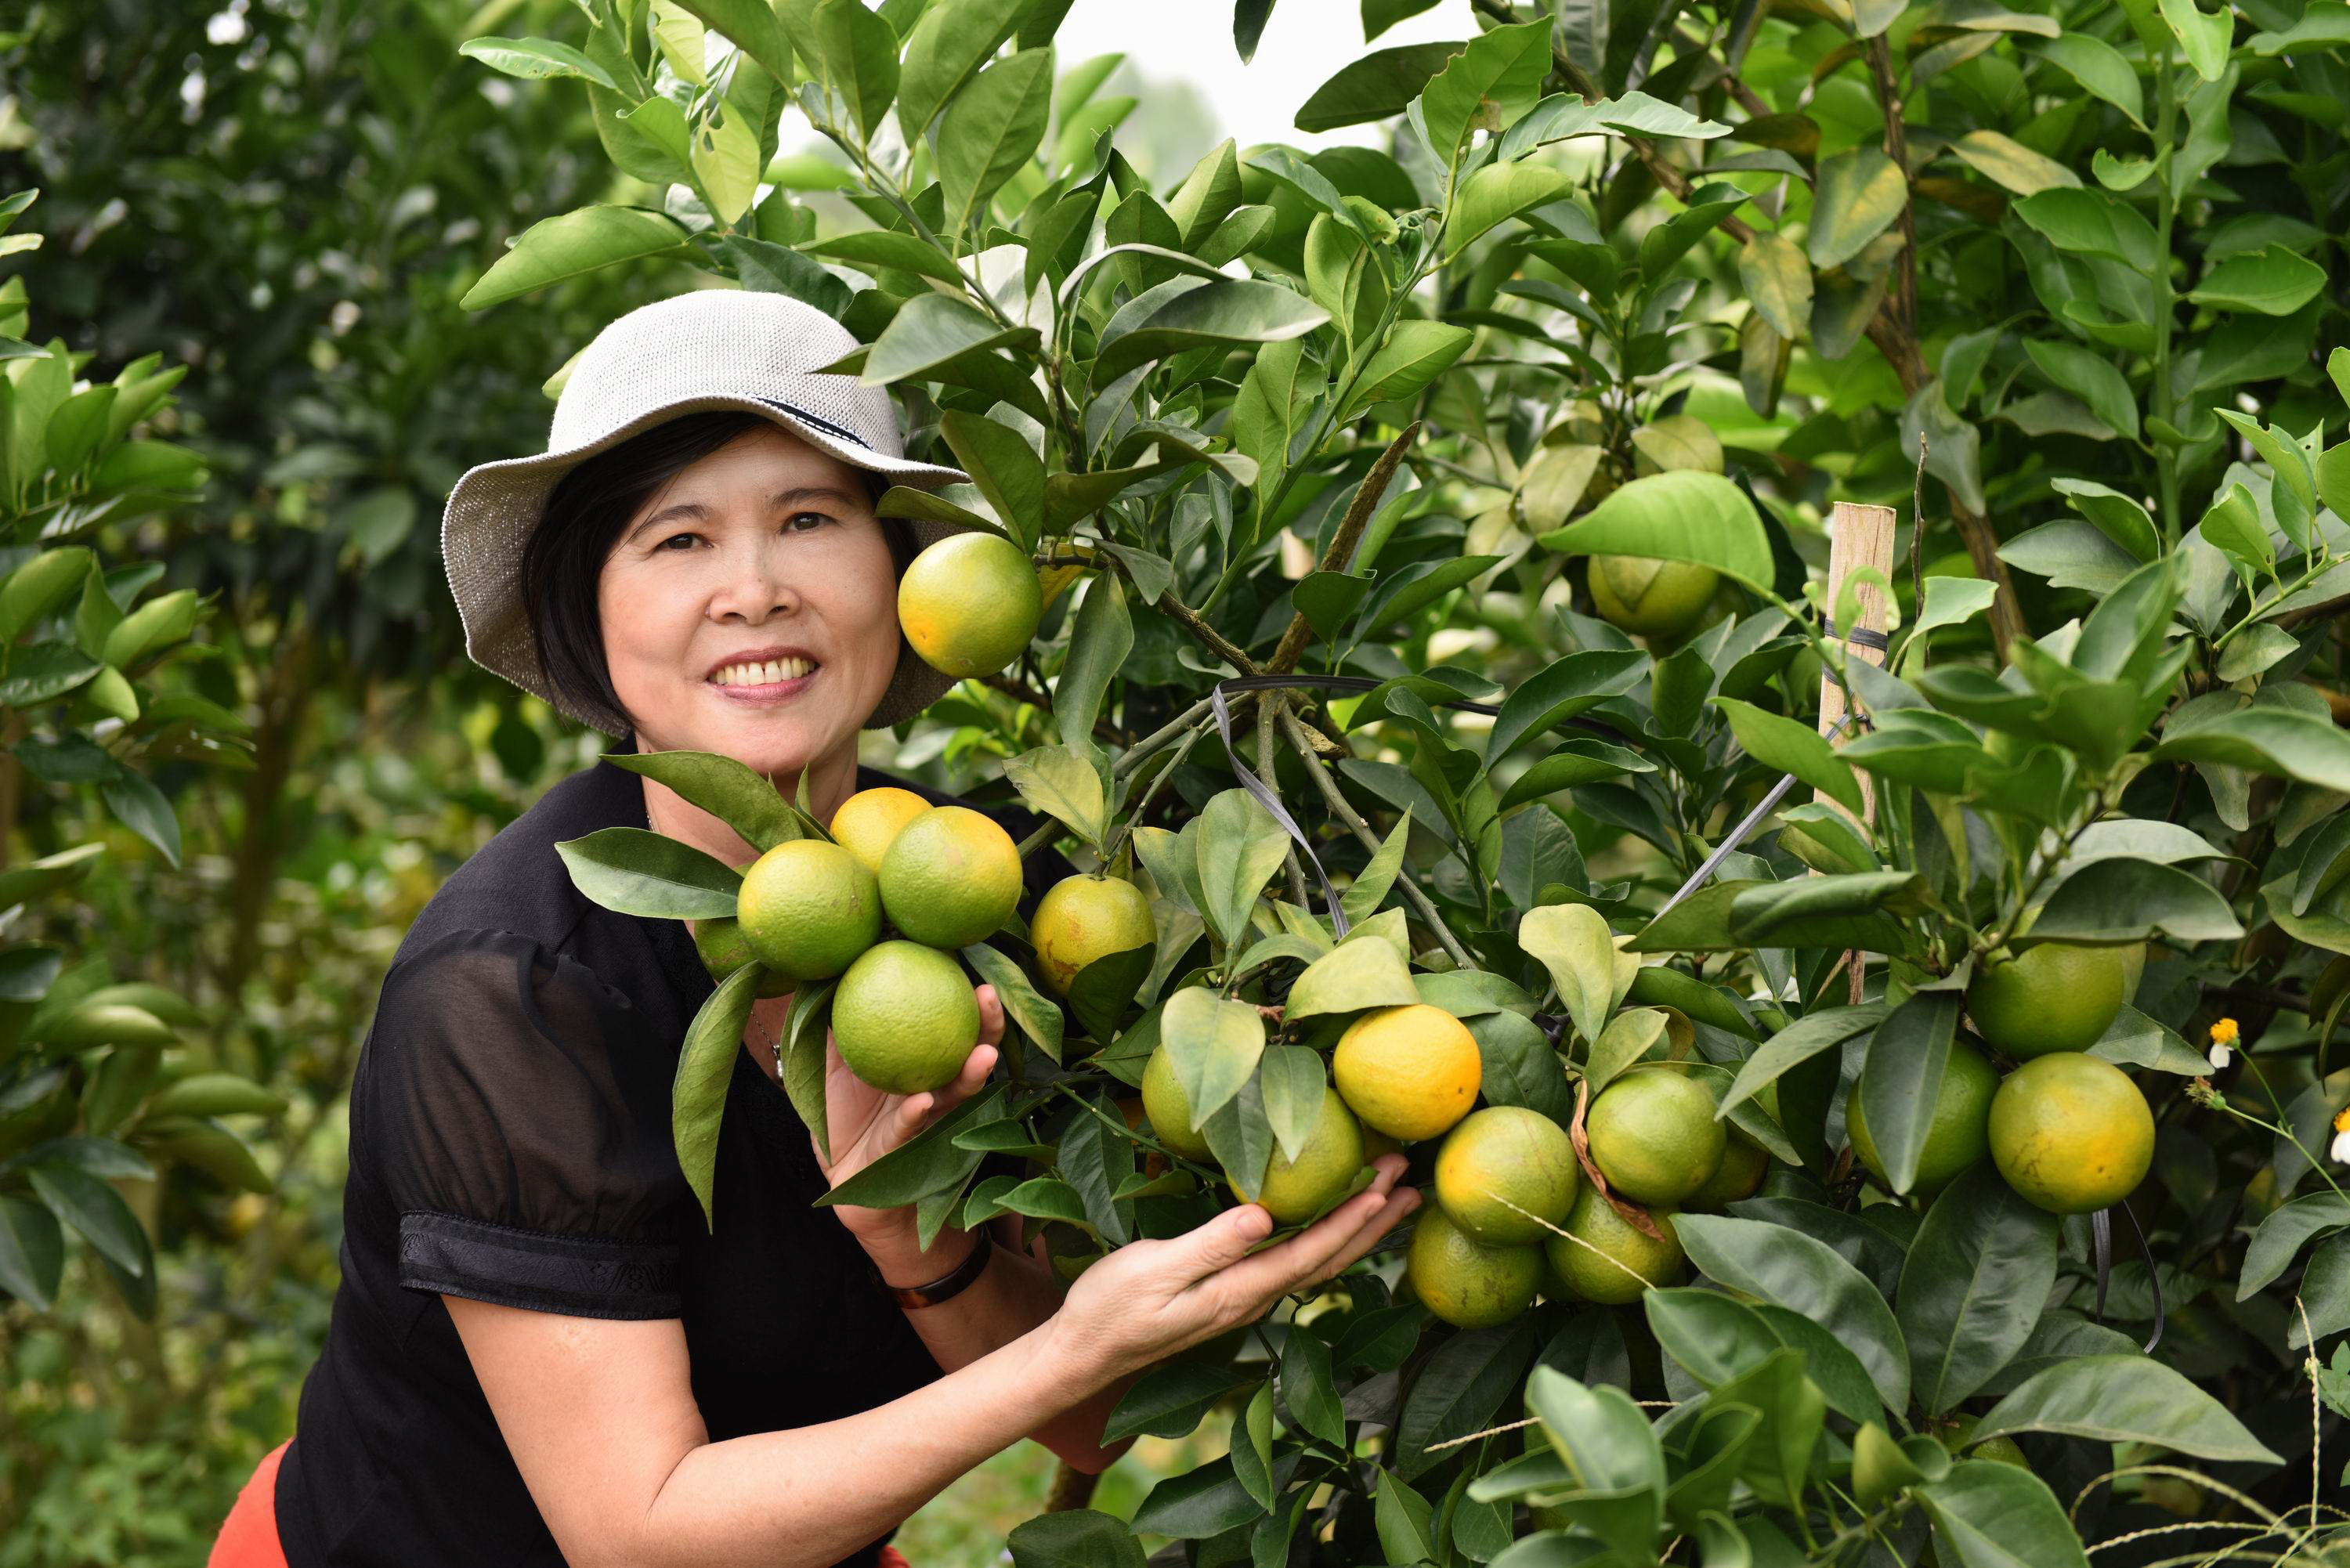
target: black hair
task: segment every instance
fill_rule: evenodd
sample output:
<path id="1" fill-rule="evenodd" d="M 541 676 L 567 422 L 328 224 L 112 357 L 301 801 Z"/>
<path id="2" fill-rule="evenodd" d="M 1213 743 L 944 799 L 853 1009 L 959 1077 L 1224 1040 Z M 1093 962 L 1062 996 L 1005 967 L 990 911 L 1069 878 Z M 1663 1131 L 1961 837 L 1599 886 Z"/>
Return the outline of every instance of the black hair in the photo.
<path id="1" fill-rule="evenodd" d="M 728 410 L 689 414 L 665 421 L 577 464 L 563 475 L 548 496 L 541 519 L 525 544 L 519 583 L 542 673 L 551 687 L 574 707 L 596 704 L 627 717 L 610 679 L 602 638 L 598 587 L 603 566 L 630 520 L 685 469 L 751 431 L 775 425 L 764 415 Z M 896 574 L 901 576 L 915 552 L 911 527 L 903 518 L 879 518 Z M 885 476 L 859 468 L 869 502 L 877 503 L 888 485 Z"/>

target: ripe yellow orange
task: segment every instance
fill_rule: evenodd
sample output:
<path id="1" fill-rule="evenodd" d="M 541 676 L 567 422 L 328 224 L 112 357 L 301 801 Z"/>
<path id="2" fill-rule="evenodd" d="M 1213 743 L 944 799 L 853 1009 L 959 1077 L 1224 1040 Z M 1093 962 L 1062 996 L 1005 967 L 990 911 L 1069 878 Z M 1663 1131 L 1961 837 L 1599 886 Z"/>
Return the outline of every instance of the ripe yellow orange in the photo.
<path id="1" fill-rule="evenodd" d="M 1585 1184 L 1565 1223 L 1565 1237 L 1552 1236 L 1544 1247 L 1549 1265 L 1560 1282 L 1579 1297 L 1599 1303 L 1620 1304 L 1638 1300 L 1649 1285 L 1661 1287 L 1679 1282 L 1687 1260 L 1678 1239 L 1671 1209 L 1656 1208 L 1647 1210 L 1665 1240 L 1650 1239 L 1624 1219 L 1594 1187 Z"/>
<path id="2" fill-rule="evenodd" d="M 2077 1053 L 2059 1053 L 2028 1061 L 2003 1079 L 1992 1098 L 1989 1116 L 1990 1148 L 1998 1169 L 2012 1188 L 2037 1207 L 2056 1214 L 2089 1213 L 2113 1205 L 2135 1191 L 2152 1163 L 2155 1132 L 2150 1107 L 2126 1073 L 2102 1059 Z"/>
<path id="3" fill-rule="evenodd" d="M 744 964 L 757 961 L 742 931 L 739 918 L 712 918 L 691 921 L 691 930 L 698 954 L 713 981 L 723 982 Z M 756 995 L 772 998 L 791 993 L 795 982 L 788 976 L 767 970 L 754 985 Z"/>
<path id="4" fill-rule="evenodd" d="M 1624 630 L 1644 636 L 1670 638 L 1692 628 L 1710 611 L 1721 578 L 1714 569 L 1701 565 L 1635 556 L 1595 556 L 1589 558 L 1586 578 L 1596 612 L 1604 619 Z"/>
<path id="5" fill-rule="evenodd" d="M 1490 1106 L 1470 1116 L 1451 1129 L 1440 1149 L 1434 1165 L 1434 1194 L 1448 1217 L 1473 1239 L 1491 1247 L 1539 1242 L 1565 1217 L 1580 1183 L 1580 1169 L 1566 1131 L 1546 1116 L 1522 1106 Z"/>
<path id="6" fill-rule="evenodd" d="M 1244 1201 L 1262 1204 L 1281 1226 L 1307 1221 L 1346 1194 L 1364 1163 L 1360 1127 L 1339 1096 L 1326 1087 L 1315 1123 L 1295 1162 L 1275 1147 L 1260 1189 L 1253 1193 L 1232 1182 L 1233 1192 Z"/>
<path id="7" fill-rule="evenodd" d="M 1151 944 L 1157 939 L 1155 921 L 1147 898 L 1131 883 L 1115 877 L 1077 875 L 1054 885 L 1038 901 L 1029 929 L 1042 976 L 1052 992 L 1066 997 L 1078 971 L 1102 956 Z"/>
<path id="8" fill-rule="evenodd" d="M 844 1064 L 863 1082 L 891 1094 L 908 1095 L 939 1089 L 955 1078 L 979 1039 L 980 1013 L 972 987 L 954 956 L 908 940 L 879 942 L 850 965 L 833 993 L 830 1022 L 833 1038 Z"/>
<path id="9" fill-rule="evenodd" d="M 931 807 L 930 802 L 915 793 L 892 786 L 881 786 L 853 793 L 836 811 L 827 827 L 834 839 L 877 877 L 888 847 L 906 824 Z"/>
<path id="10" fill-rule="evenodd" d="M 807 839 L 780 843 L 762 855 L 744 874 L 737 908 L 740 931 L 754 957 L 767 968 L 796 981 L 840 975 L 879 937 L 881 911 L 875 879 L 845 848 L 820 840 Z"/>
<path id="11" fill-rule="evenodd" d="M 900 578 L 897 602 L 901 628 L 917 655 L 939 671 L 960 678 L 993 674 L 1014 660 L 1035 635 L 1045 601 L 1039 577 L 1026 553 L 1001 535 L 975 530 L 945 537 L 920 552 Z"/>
<path id="12" fill-rule="evenodd" d="M 1728 1144 L 1723 1124 L 1716 1119 L 1714 1097 L 1703 1084 L 1665 1064 L 1632 1068 L 1619 1075 L 1590 1103 L 1585 1130 L 1591 1158 L 1617 1194 L 1646 1205 L 1677 1205 L 1701 1189 L 1721 1165 Z"/>
<path id="13" fill-rule="evenodd" d="M 1471 1110 L 1482 1085 L 1482 1058 L 1474 1037 L 1457 1018 L 1438 1007 L 1417 1003 L 1372 1009 L 1359 1015 L 1342 1033 L 1333 1055 L 1332 1076 L 1342 1097 L 1367 1126 L 1406 1142 L 1433 1137 L 1450 1128 Z"/>
<path id="14" fill-rule="evenodd" d="M 1989 1112 L 2000 1081 L 1987 1058 L 1964 1041 L 1954 1041 L 1937 1095 L 1925 1147 L 1918 1158 L 1914 1190 L 1930 1195 L 1981 1159 L 1989 1148 Z M 1856 1158 L 1883 1183 L 1887 1183 L 1885 1168 L 1866 1123 L 1862 1095 L 1856 1087 L 1848 1103 L 1846 1127 Z"/>
<path id="15" fill-rule="evenodd" d="M 1441 1320 L 1461 1328 L 1487 1327 L 1517 1318 L 1531 1304 L 1541 1282 L 1542 1251 L 1534 1244 L 1486 1248 L 1454 1223 L 1439 1203 L 1420 1207 L 1407 1256 L 1407 1276 L 1418 1299 Z"/>
<path id="16" fill-rule="evenodd" d="M 2124 1003 L 2128 950 L 2045 942 L 2012 953 L 2002 949 L 1979 968 L 1966 992 L 1966 1009 L 1978 1034 L 2005 1055 L 2021 1062 L 2051 1053 L 2085 1051 L 2098 1041 L 2114 1022 Z"/>
<path id="17" fill-rule="evenodd" d="M 1189 1159 L 1206 1160 L 1212 1157 L 1203 1134 L 1192 1127 L 1188 1096 L 1177 1077 L 1169 1054 L 1163 1046 L 1154 1049 L 1146 1064 L 1141 1088 L 1141 1103 L 1155 1137 L 1166 1147 Z"/>
<path id="18" fill-rule="evenodd" d="M 909 820 L 890 844 L 878 877 L 881 905 L 900 935 L 932 947 L 956 950 L 983 940 L 1001 927 L 1016 909 L 1023 888 L 1022 867 L 1015 845 L 1004 829 L 986 815 L 965 806 L 934 806 Z"/>

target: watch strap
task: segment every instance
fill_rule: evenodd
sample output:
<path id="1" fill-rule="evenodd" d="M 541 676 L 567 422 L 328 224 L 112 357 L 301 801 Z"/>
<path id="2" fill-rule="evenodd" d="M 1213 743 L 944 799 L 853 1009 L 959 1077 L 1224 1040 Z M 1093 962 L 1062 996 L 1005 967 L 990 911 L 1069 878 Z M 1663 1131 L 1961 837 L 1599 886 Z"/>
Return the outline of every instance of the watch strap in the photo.
<path id="1" fill-rule="evenodd" d="M 950 1272 L 931 1283 L 911 1287 L 885 1287 L 900 1308 L 914 1310 L 941 1304 L 964 1290 L 983 1274 L 995 1248 L 989 1232 L 983 1228 L 976 1232 L 976 1241 L 966 1257 Z"/>

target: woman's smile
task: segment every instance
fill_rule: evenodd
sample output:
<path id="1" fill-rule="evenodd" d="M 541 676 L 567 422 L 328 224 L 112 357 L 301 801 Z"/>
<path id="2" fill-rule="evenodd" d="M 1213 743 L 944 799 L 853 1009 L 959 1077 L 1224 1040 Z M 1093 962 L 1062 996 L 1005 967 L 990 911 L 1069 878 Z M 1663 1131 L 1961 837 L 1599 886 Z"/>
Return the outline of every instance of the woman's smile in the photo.
<path id="1" fill-rule="evenodd" d="M 726 655 L 703 679 L 726 701 L 743 704 L 760 705 L 787 701 L 806 691 L 822 670 L 822 664 L 802 648 L 764 647 Z"/>

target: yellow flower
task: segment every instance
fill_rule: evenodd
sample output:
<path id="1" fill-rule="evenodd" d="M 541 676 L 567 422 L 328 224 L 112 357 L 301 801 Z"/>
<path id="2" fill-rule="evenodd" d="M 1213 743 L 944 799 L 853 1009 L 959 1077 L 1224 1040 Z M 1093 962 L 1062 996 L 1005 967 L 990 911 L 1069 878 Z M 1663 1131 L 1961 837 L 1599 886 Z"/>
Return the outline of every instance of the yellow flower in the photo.
<path id="1" fill-rule="evenodd" d="M 2333 1127 L 2335 1135 L 2330 1149 L 2331 1156 L 2338 1162 L 2350 1163 L 2350 1105 L 2346 1106 L 2334 1117 Z"/>
<path id="2" fill-rule="evenodd" d="M 2223 1017 L 2210 1025 L 2210 1035 L 2212 1044 L 2233 1046 L 2239 1037 L 2240 1026 L 2233 1018 Z"/>
<path id="3" fill-rule="evenodd" d="M 2232 1060 L 2232 1048 L 2239 1038 L 2239 1026 L 2234 1019 L 2223 1017 L 2210 1025 L 2209 1032 L 2210 1043 L 2206 1058 L 2214 1072 L 2223 1071 Z"/>

